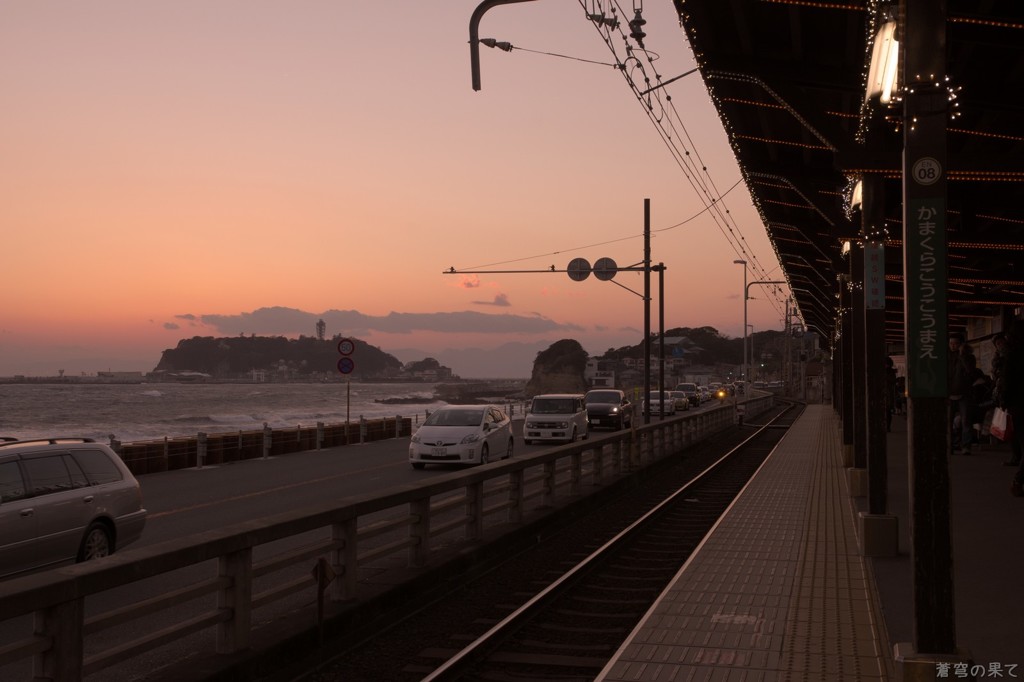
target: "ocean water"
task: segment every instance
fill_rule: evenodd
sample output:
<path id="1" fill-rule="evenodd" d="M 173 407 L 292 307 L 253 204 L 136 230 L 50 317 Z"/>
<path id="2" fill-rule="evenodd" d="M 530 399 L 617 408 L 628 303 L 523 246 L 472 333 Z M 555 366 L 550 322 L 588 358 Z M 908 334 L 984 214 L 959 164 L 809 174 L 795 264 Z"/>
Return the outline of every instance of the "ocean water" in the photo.
<path id="1" fill-rule="evenodd" d="M 384 417 L 418 417 L 421 422 L 426 412 L 445 403 L 433 400 L 434 384 L 403 383 L 257 384 L 121 384 L 56 383 L 52 384 L 0 384 L 0 435 L 24 439 L 63 436 L 89 437 L 106 442 L 111 436 L 124 443 L 157 439 L 261 429 L 265 423 L 272 428 L 314 427 L 317 422 L 333 424 Z M 418 397 L 427 402 L 412 404 L 383 404 L 375 401 L 380 399 Z"/>

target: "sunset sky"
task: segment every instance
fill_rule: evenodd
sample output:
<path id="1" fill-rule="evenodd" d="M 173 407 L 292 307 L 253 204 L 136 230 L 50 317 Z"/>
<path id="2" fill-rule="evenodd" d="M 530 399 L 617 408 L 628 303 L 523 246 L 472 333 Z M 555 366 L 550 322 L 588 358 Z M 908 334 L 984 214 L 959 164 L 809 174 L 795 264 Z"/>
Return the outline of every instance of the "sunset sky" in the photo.
<path id="1" fill-rule="evenodd" d="M 635 292 L 594 278 L 574 283 L 565 273 L 443 274 L 447 270 L 564 270 L 571 259 L 610 257 L 623 267 L 643 260 L 643 199 L 652 203 L 652 260 L 665 263 L 665 327 L 709 325 L 734 338 L 743 335 L 743 268 L 732 261 L 750 260 L 749 281 L 783 278 L 699 73 L 666 86 L 651 107 L 665 127 L 658 129 L 612 63 L 626 54 L 624 40 L 616 36 L 613 54 L 579 2 L 529 2 L 492 8 L 482 20 L 481 35 L 514 44 L 513 52 L 482 47 L 482 91 L 472 91 L 467 26 L 478 0 L 345 2 L 327 1 L 0 1 L 0 79 L 4 104 L 0 140 L 0 312 L 0 376 L 154 369 L 163 350 L 193 336 L 314 335 L 316 319 L 325 319 L 328 335 L 354 335 L 408 362 L 430 353 L 464 375 L 527 376 L 535 352 L 562 338 L 575 338 L 592 354 L 642 340 L 643 303 Z M 669 0 L 644 4 L 647 54 L 636 50 L 649 77 L 672 78 L 696 66 Z M 748 313 L 754 331 L 783 328 L 784 308 L 766 288 L 754 287 Z M 458 365 L 457 349 L 495 350 L 493 369 Z M 613 280 L 639 293 L 643 275 L 627 272 Z M 655 297 L 651 329 L 658 329 Z"/>

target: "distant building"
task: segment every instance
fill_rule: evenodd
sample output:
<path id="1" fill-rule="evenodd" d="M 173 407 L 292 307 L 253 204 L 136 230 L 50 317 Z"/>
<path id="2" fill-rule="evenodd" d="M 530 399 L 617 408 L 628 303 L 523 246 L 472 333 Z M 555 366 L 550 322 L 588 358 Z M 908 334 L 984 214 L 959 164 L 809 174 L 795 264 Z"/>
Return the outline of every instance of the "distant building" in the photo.
<path id="1" fill-rule="evenodd" d="M 595 388 L 614 388 L 616 385 L 616 370 L 619 362 L 612 360 L 605 360 L 597 358 L 589 358 L 585 369 L 584 374 L 588 387 Z"/>
<path id="2" fill-rule="evenodd" d="M 101 382 L 112 383 L 141 383 L 144 379 L 144 373 L 140 371 L 101 371 L 97 373 L 97 380 Z"/>

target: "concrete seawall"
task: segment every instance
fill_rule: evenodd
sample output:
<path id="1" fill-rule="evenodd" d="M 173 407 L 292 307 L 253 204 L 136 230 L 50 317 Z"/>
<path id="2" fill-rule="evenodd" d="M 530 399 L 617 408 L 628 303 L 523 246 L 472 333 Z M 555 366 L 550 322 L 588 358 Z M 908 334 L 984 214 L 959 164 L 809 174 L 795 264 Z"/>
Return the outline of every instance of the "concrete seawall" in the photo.
<path id="1" fill-rule="evenodd" d="M 138 475 L 267 457 L 393 438 L 410 436 L 414 427 L 412 418 L 396 416 L 385 418 L 327 425 L 318 422 L 315 426 L 272 429 L 268 427 L 256 430 L 209 434 L 200 433 L 193 437 L 167 438 L 160 440 L 123 443 L 112 439 L 111 445 L 134 474 Z"/>

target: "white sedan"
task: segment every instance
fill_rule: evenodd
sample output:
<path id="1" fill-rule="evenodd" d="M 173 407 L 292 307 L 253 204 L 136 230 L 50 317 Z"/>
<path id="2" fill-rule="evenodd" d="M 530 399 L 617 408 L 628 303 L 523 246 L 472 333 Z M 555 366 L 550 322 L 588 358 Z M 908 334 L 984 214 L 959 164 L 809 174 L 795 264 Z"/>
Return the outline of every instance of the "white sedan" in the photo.
<path id="1" fill-rule="evenodd" d="M 643 403 L 643 410 L 644 414 L 662 416 L 674 416 L 676 412 L 675 400 L 668 391 L 659 392 L 654 391 L 649 394 L 647 398 Z"/>
<path id="2" fill-rule="evenodd" d="M 511 457 L 513 452 L 513 438 L 510 419 L 506 413 L 497 407 L 488 405 L 447 405 L 432 412 L 412 436 L 409 451 L 409 459 L 413 468 L 421 469 L 428 463 L 487 464 L 493 455 L 502 459 Z"/>

